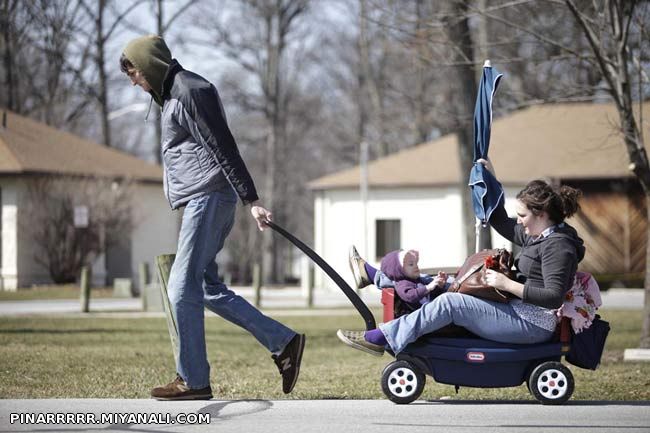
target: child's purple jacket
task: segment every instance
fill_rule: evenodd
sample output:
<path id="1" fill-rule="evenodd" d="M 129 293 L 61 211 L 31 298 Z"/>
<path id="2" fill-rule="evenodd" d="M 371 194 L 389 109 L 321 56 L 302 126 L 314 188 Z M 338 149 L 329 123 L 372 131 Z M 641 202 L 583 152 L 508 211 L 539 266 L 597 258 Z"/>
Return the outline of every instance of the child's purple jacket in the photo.
<path id="1" fill-rule="evenodd" d="M 429 293 L 425 285 L 416 280 L 409 279 L 404 273 L 402 265 L 399 260 L 399 251 L 392 251 L 385 255 L 381 262 L 380 269 L 388 278 L 395 282 L 395 290 L 400 298 L 404 301 L 411 304 L 418 304 L 420 300 L 428 295 Z"/>

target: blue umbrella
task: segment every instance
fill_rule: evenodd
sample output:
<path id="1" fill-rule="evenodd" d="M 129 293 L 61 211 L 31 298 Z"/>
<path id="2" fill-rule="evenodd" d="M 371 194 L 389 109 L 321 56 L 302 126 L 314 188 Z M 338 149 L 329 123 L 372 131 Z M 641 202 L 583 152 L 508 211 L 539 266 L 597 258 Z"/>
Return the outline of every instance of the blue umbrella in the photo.
<path id="1" fill-rule="evenodd" d="M 490 139 L 492 118 L 492 100 L 503 74 L 491 67 L 489 60 L 486 60 L 483 70 L 476 101 L 474 116 L 474 164 L 470 172 L 469 185 L 472 190 L 473 207 L 476 217 L 482 224 L 486 224 L 492 213 L 504 199 L 503 188 L 494 176 L 481 164 L 476 162 L 479 158 L 487 159 Z"/>

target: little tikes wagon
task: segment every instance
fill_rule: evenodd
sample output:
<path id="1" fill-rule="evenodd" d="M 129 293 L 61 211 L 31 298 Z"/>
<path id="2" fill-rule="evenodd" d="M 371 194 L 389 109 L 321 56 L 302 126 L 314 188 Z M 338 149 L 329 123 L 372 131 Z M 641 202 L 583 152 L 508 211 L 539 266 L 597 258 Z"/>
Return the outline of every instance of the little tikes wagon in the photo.
<path id="1" fill-rule="evenodd" d="M 525 383 L 533 396 L 543 404 L 562 404 L 571 397 L 575 386 L 573 374 L 562 362 L 563 357 L 573 355 L 573 363 L 584 368 L 595 369 L 598 365 L 609 327 L 607 322 L 596 319 L 592 327 L 601 331 L 594 336 L 590 333 L 583 333 L 585 338 L 597 339 L 596 345 L 580 340 L 581 350 L 589 350 L 595 345 L 595 353 L 590 353 L 589 360 L 583 361 L 572 350 L 572 345 L 575 341 L 569 319 L 565 317 L 561 320 L 556 336 L 552 341 L 536 344 L 507 344 L 479 338 L 463 328 L 451 325 L 432 334 L 425 335 L 399 353 L 394 361 L 388 364 L 382 372 L 381 387 L 388 399 L 398 404 L 407 404 L 417 399 L 423 391 L 427 375 L 437 382 L 456 386 L 457 391 L 461 386 L 482 388 L 513 387 Z M 268 221 L 269 226 L 289 240 L 306 254 L 327 273 L 349 299 L 363 319 L 368 330 L 377 328 L 373 314 L 353 289 L 325 261 L 306 245 L 276 224 Z M 396 305 L 401 301 L 392 288 L 384 288 L 382 292 L 383 322 L 395 319 Z"/>

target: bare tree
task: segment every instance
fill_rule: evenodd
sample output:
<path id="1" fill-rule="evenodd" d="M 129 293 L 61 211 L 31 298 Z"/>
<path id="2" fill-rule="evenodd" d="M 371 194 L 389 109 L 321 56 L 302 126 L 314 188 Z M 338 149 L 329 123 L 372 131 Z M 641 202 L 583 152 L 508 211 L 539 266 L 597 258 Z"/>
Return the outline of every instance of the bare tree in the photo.
<path id="1" fill-rule="evenodd" d="M 164 38 L 166 34 L 174 22 L 184 14 L 192 5 L 196 3 L 196 0 L 188 0 L 177 9 L 174 12 L 169 18 L 166 17 L 165 0 L 151 0 L 155 7 L 154 7 L 156 22 L 156 34 Z M 162 162 L 162 156 L 160 150 L 160 146 L 162 133 L 161 116 L 161 112 L 156 109 L 156 120 L 155 124 L 156 128 L 156 144 L 154 154 L 156 162 L 160 165 Z"/>
<path id="2" fill-rule="evenodd" d="M 455 102 L 457 123 L 453 129 L 457 137 L 461 177 L 460 182 L 462 193 L 462 210 L 465 232 L 465 242 L 468 253 L 472 251 L 475 241 L 474 223 L 475 219 L 472 203 L 472 199 L 467 186 L 467 178 L 473 164 L 473 134 L 472 121 L 477 92 L 478 92 L 477 79 L 478 74 L 476 68 L 474 44 L 471 35 L 469 24 L 468 5 L 463 2 L 452 1 L 448 3 L 448 9 L 443 19 L 448 37 L 448 41 L 452 48 L 451 62 L 456 64 L 450 77 L 454 77 L 455 84 L 454 88 L 456 95 Z M 482 228 L 480 249 L 491 247 L 491 234 L 488 228 Z"/>
<path id="3" fill-rule="evenodd" d="M 587 41 L 593 57 L 593 66 L 599 70 L 607 85 L 607 89 L 615 103 L 619 115 L 620 129 L 630 162 L 630 169 L 640 183 L 645 193 L 647 214 L 650 222 L 650 166 L 638 118 L 641 114 L 641 109 L 635 113 L 632 92 L 632 64 L 640 65 L 639 52 L 633 49 L 632 33 L 634 29 L 635 12 L 641 2 L 632 0 L 605 0 L 600 8 L 591 4 L 578 4 L 572 0 L 564 1 Z M 641 348 L 650 348 L 650 243 L 649 241 L 646 253 L 645 295 L 644 318 L 640 343 Z M 647 44 L 648 39 L 641 39 L 641 43 Z M 648 229 L 648 239 L 650 240 L 650 223 Z"/>
<path id="4" fill-rule="evenodd" d="M 284 223 L 292 218 L 284 192 L 293 179 L 293 175 L 285 170 L 286 155 L 295 150 L 287 140 L 289 124 L 288 108 L 296 96 L 294 92 L 298 87 L 291 84 L 292 75 L 287 60 L 287 50 L 290 42 L 294 51 L 300 44 L 299 40 L 291 41 L 309 4 L 309 0 L 238 0 L 231 3 L 229 26 L 219 26 L 224 20 L 223 16 L 215 17 L 214 8 L 199 18 L 210 22 L 212 39 L 207 44 L 215 46 L 231 61 L 236 63 L 245 77 L 249 78 L 254 85 L 249 91 L 241 88 L 245 79 L 240 75 L 238 102 L 252 112 L 259 113 L 264 121 L 258 124 L 264 137 L 264 189 L 261 194 L 264 204 L 273 211 L 276 218 Z M 281 281 L 285 273 L 281 258 L 283 241 L 269 231 L 264 233 L 262 245 L 264 280 L 268 282 Z M 232 24 L 238 22 L 239 26 Z"/>
<path id="5" fill-rule="evenodd" d="M 122 238 L 120 234 L 131 230 L 133 224 L 130 211 L 132 190 L 129 182 L 100 179 L 88 179 L 65 177 L 41 177 L 30 180 L 28 188 L 26 210 L 20 224 L 31 232 L 36 248 L 34 260 L 47 269 L 54 283 L 67 283 L 74 282 L 78 276 L 82 266 L 89 265 L 110 246 L 118 244 Z M 75 209 L 78 205 L 84 207 L 89 217 L 85 227 L 75 227 Z"/>
<path id="6" fill-rule="evenodd" d="M 102 136 L 102 141 L 104 145 L 111 147 L 111 136 L 109 116 L 108 85 L 108 75 L 106 69 L 106 47 L 108 42 L 120 25 L 123 19 L 131 12 L 142 3 L 142 0 L 132 0 L 124 10 L 114 12 L 113 17 L 109 16 L 109 6 L 114 6 L 112 0 L 98 0 L 95 7 L 90 6 L 86 0 L 80 0 L 80 4 L 92 21 L 94 30 L 93 35 L 95 48 L 93 56 L 98 77 L 97 91 L 95 96 L 100 110 L 100 117 Z"/>
<path id="7" fill-rule="evenodd" d="M 19 18 L 20 12 L 19 6 L 21 2 L 18 0 L 2 0 L 2 8 L 0 11 L 0 28 L 2 28 L 2 41 L 0 45 L 2 49 L 2 63 L 4 71 L 4 92 L 1 92 L 7 96 L 1 98 L 0 102 L 9 109 L 21 114 L 20 98 L 17 93 L 17 87 L 16 83 L 17 79 L 18 67 L 15 53 L 19 50 L 26 23 Z"/>

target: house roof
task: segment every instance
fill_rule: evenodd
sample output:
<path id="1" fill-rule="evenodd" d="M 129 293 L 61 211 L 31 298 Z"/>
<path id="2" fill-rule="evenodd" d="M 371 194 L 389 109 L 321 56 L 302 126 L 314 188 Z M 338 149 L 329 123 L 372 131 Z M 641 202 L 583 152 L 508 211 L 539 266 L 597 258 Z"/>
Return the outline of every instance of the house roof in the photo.
<path id="1" fill-rule="evenodd" d="M 125 153 L 93 142 L 8 111 L 6 111 L 7 117 L 6 129 L 0 125 L 0 174 L 57 174 L 127 178 L 142 181 L 162 182 L 162 168 L 158 165 L 152 164 Z"/>
<path id="2" fill-rule="evenodd" d="M 505 185 L 520 185 L 536 178 L 587 179 L 619 178 L 631 176 L 626 149 L 620 134 L 618 112 L 613 104 L 580 103 L 576 104 L 554 104 L 533 106 L 493 121 L 489 154 L 499 180 Z M 368 186 L 385 187 L 429 186 L 456 184 L 460 178 L 456 134 L 450 134 L 433 141 L 421 144 L 368 163 Z M 308 185 L 316 190 L 358 187 L 360 179 L 360 167 L 356 166 L 314 180 Z M 650 109 L 650 103 L 644 103 L 644 109 L 647 113 Z"/>

